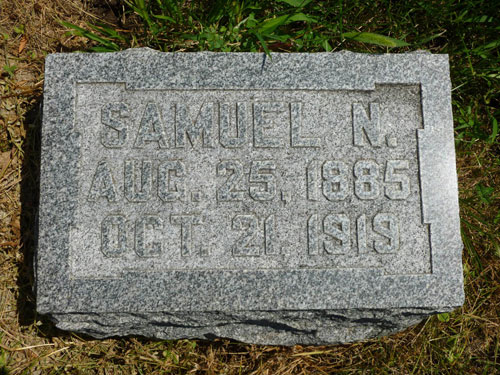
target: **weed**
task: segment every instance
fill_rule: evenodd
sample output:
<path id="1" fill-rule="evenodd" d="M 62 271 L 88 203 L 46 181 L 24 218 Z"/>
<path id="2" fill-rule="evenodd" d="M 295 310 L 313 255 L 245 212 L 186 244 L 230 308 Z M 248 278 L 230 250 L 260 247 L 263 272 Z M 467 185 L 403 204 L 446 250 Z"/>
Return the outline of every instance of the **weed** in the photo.
<path id="1" fill-rule="evenodd" d="M 10 372 L 7 366 L 8 364 L 7 358 L 7 354 L 1 349 L 0 350 L 0 375 L 8 375 Z"/>
<path id="2" fill-rule="evenodd" d="M 78 26 L 65 23 L 75 35 L 84 36 L 98 42 L 97 51 L 115 51 L 118 44 L 121 48 L 127 48 L 137 44 L 167 51 L 174 49 L 189 50 L 207 50 L 228 52 L 233 51 L 257 51 L 284 50 L 297 51 L 305 49 L 331 51 L 331 39 L 340 40 L 346 38 L 357 41 L 391 47 L 401 47 L 409 44 L 394 38 L 373 33 L 354 31 L 342 34 L 342 28 L 332 23 L 324 16 L 325 6 L 308 0 L 288 0 L 256 2 L 251 1 L 218 0 L 211 3 L 199 2 L 190 2 L 188 7 L 184 2 L 173 0 L 146 1 L 142 0 L 125 0 L 128 10 L 125 14 L 132 15 L 131 31 L 119 34 L 104 26 L 100 30 L 90 24 L 88 28 L 98 32 L 102 37 L 89 30 L 84 30 Z"/>
<path id="3" fill-rule="evenodd" d="M 10 78 L 14 77 L 14 74 L 18 66 L 12 65 L 7 64 L 3 66 L 4 72 L 8 74 Z"/>

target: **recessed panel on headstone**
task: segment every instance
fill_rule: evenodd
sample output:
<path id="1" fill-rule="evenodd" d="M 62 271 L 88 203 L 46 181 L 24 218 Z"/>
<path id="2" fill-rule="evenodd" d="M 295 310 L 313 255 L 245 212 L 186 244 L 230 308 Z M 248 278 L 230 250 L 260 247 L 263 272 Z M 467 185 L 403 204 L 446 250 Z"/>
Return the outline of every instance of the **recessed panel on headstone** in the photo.
<path id="1" fill-rule="evenodd" d="M 247 342 L 276 344 L 348 342 L 398 331 L 433 313 L 450 310 L 463 303 L 463 291 L 456 172 L 447 56 L 421 53 L 400 55 L 330 54 L 273 54 L 271 59 L 264 54 L 166 53 L 142 49 L 109 54 L 54 54 L 47 58 L 45 84 L 37 270 L 37 310 L 51 317 L 59 327 L 100 337 L 135 334 L 161 338 L 199 338 L 228 337 Z"/>

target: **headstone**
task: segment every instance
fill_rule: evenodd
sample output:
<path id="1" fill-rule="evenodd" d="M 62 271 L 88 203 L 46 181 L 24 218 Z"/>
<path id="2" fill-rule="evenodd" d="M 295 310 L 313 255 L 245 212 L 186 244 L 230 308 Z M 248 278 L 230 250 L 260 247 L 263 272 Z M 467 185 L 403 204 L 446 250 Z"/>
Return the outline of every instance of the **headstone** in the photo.
<path id="1" fill-rule="evenodd" d="M 134 335 L 171 339 L 227 337 L 250 343 L 271 344 L 320 344 L 349 342 L 399 331 L 434 313 L 449 311 L 463 303 L 463 280 L 448 56 L 423 53 L 374 55 L 349 53 L 285 54 L 229 53 L 160 53 L 145 48 L 117 53 L 48 55 L 46 65 L 42 140 L 38 251 L 36 258 L 37 311 L 50 317 L 59 328 L 99 337 Z"/>

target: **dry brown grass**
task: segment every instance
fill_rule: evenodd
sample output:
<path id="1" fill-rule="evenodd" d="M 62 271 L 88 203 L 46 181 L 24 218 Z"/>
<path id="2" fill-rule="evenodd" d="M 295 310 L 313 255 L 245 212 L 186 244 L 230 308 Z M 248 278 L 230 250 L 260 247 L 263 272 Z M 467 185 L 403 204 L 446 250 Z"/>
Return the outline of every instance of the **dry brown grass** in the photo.
<path id="1" fill-rule="evenodd" d="M 499 149 L 482 145 L 460 153 L 458 162 L 465 246 L 466 302 L 463 308 L 440 320 L 435 317 L 407 331 L 379 340 L 340 346 L 302 347 L 279 347 L 248 345 L 222 340 L 213 342 L 180 340 L 171 342 L 134 338 L 95 340 L 56 330 L 51 323 L 36 314 L 34 304 L 32 262 L 34 243 L 34 214 L 37 205 L 38 155 L 40 120 L 39 106 L 42 94 L 44 57 L 46 53 L 87 48 L 87 40 L 65 34 L 65 29 L 56 22 L 61 19 L 83 26 L 86 20 L 98 17 L 112 23 L 116 21 L 108 3 L 117 4 L 114 0 L 93 1 L 77 0 L 0 0 L 0 36 L 1 54 L 0 67 L 11 66 L 12 74 L 3 67 L 0 82 L 0 373 L 25 374 L 65 373 L 132 374 L 191 373 L 222 374 L 308 374 L 355 373 L 450 373 L 500 373 L 500 256 L 499 241 L 500 223 L 493 223 L 500 206 L 498 201 L 487 207 L 475 199 L 474 188 L 479 183 L 490 186 L 500 186 Z M 17 31 L 24 24 L 24 32 Z"/>

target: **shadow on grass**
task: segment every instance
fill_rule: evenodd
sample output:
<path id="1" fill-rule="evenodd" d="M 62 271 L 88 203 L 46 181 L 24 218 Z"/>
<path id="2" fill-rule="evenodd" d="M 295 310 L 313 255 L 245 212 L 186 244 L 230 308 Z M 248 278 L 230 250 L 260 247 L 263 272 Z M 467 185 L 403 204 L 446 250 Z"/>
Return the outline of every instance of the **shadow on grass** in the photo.
<path id="1" fill-rule="evenodd" d="M 18 264 L 18 276 L 17 280 L 18 292 L 17 305 L 19 326 L 30 326 L 37 322 L 43 323 L 36 328 L 41 336 L 68 335 L 57 329 L 49 319 L 37 314 L 36 307 L 34 258 L 37 244 L 37 218 L 40 188 L 40 172 L 42 105 L 42 98 L 40 94 L 31 105 L 25 116 L 25 127 L 27 131 L 23 146 L 24 158 L 22 168 L 22 176 L 20 197 L 21 203 L 21 249 L 23 261 Z"/>

